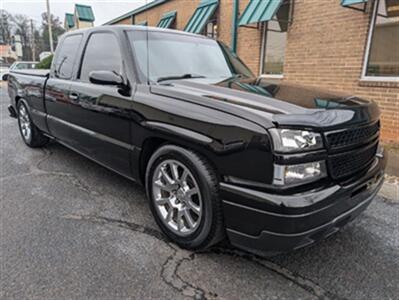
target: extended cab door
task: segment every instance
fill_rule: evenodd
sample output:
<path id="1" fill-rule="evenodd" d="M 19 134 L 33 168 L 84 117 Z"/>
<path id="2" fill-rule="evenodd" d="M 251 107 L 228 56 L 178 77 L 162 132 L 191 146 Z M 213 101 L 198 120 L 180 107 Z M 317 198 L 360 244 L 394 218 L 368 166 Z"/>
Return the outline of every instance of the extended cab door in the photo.
<path id="1" fill-rule="evenodd" d="M 78 54 L 81 50 L 83 34 L 71 34 L 73 35 L 68 35 L 60 41 L 53 61 L 49 79 L 47 81 L 45 88 L 45 105 L 47 114 L 47 123 L 50 134 L 61 141 L 69 141 L 72 137 L 72 133 L 70 127 L 65 121 L 69 119 L 70 110 L 69 112 L 70 100 L 68 96 L 71 79 L 73 75 L 76 62 L 78 59 Z"/>
<path id="2" fill-rule="evenodd" d="M 130 123 L 128 115 L 132 105 L 132 97 L 129 88 L 124 89 L 117 85 L 104 83 L 96 84 L 90 82 L 90 74 L 94 71 L 111 71 L 118 75 L 128 87 L 126 76 L 123 72 L 124 60 L 121 50 L 120 38 L 112 31 L 93 31 L 89 36 L 85 45 L 76 78 L 70 83 L 69 100 L 70 111 L 67 120 L 74 138 L 70 142 L 72 147 L 87 155 L 110 168 L 126 176 L 131 176 L 130 161 L 130 154 L 133 149 L 130 139 Z"/>

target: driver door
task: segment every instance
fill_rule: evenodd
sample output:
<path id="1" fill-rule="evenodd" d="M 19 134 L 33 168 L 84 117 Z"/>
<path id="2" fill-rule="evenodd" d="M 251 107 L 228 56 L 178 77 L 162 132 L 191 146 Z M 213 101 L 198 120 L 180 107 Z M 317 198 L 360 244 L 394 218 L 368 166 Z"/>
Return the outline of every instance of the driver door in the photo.
<path id="1" fill-rule="evenodd" d="M 122 73 L 123 59 L 118 37 L 112 32 L 102 31 L 92 33 L 87 40 L 76 79 L 72 81 L 69 92 L 70 114 L 70 126 L 74 136 L 70 141 L 72 147 L 100 163 L 126 176 L 131 176 L 129 160 L 132 149 L 130 141 L 130 121 L 125 117 L 132 104 L 132 96 L 122 95 L 118 86 L 94 84 L 90 82 L 89 74 L 93 71 L 110 71 L 120 74 Z"/>

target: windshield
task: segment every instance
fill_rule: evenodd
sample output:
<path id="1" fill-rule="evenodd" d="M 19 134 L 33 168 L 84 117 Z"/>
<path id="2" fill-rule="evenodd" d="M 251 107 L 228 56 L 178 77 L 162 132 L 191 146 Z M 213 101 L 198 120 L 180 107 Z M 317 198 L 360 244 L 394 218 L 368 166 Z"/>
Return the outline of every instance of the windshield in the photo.
<path id="1" fill-rule="evenodd" d="M 143 76 L 153 82 L 167 80 L 170 76 L 170 80 L 183 79 L 207 78 L 217 81 L 221 81 L 227 78 L 240 75 L 247 77 L 253 77 L 252 72 L 224 45 L 214 40 L 187 35 L 164 32 L 148 31 L 148 46 L 147 43 L 147 31 L 128 31 L 129 39 L 135 54 L 139 69 Z"/>

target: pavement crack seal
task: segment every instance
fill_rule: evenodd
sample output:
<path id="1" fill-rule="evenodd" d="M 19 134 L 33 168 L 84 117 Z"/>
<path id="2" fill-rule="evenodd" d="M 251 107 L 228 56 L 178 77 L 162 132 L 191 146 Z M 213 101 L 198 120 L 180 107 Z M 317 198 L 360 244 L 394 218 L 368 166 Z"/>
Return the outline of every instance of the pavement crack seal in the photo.
<path id="1" fill-rule="evenodd" d="M 152 228 L 123 220 L 113 219 L 101 216 L 89 215 L 70 215 L 64 215 L 63 218 L 73 220 L 78 220 L 92 222 L 104 225 L 110 224 L 113 225 L 147 235 L 165 243 L 173 252 L 162 265 L 160 277 L 166 284 L 179 292 L 186 297 L 191 297 L 197 300 L 214 299 L 218 297 L 216 293 L 210 292 L 200 288 L 182 279 L 177 273 L 178 269 L 184 261 L 192 261 L 195 257 L 195 253 L 180 249 L 170 242 L 164 234 L 159 231 Z"/>
<path id="2" fill-rule="evenodd" d="M 53 171 L 44 170 L 41 166 L 42 163 L 46 161 L 52 156 L 53 152 L 45 148 L 42 149 L 45 154 L 43 158 L 41 159 L 36 163 L 32 172 L 38 175 L 39 175 L 62 176 L 70 179 L 72 184 L 85 192 L 94 196 L 98 196 L 102 195 L 99 192 L 95 191 L 88 186 L 84 184 L 83 183 L 75 174 L 69 172 Z"/>
<path id="3" fill-rule="evenodd" d="M 87 221 L 100 224 L 112 224 L 122 228 L 129 229 L 135 232 L 143 233 L 156 239 L 164 242 L 168 242 L 167 238 L 160 232 L 152 228 L 141 225 L 123 220 L 113 219 L 107 217 L 91 215 L 65 215 L 62 217 L 66 219 Z"/>
<path id="4" fill-rule="evenodd" d="M 90 187 L 84 184 L 75 174 L 67 172 L 57 171 L 50 171 L 42 169 L 40 165 L 51 157 L 52 153 L 50 150 L 43 148 L 44 155 L 37 163 L 30 167 L 30 172 L 22 174 L 0 177 L 0 181 L 16 179 L 25 177 L 34 176 L 54 176 L 65 177 L 69 179 L 73 185 L 88 194 L 95 197 L 103 195 L 99 192 L 94 190 Z"/>
<path id="5" fill-rule="evenodd" d="M 168 257 L 168 258 L 162 266 L 161 277 L 165 283 L 172 287 L 178 291 L 182 294 L 187 297 L 191 297 L 197 300 L 206 299 L 215 299 L 219 296 L 216 293 L 210 292 L 200 288 L 186 281 L 177 273 L 179 268 L 184 261 L 191 261 L 195 258 L 195 254 L 187 251 L 174 249 L 174 253 Z"/>
<path id="6" fill-rule="evenodd" d="M 88 221 L 103 224 L 112 224 L 122 228 L 145 234 L 163 242 L 173 250 L 174 254 L 169 257 L 162 266 L 161 277 L 164 282 L 187 297 L 192 297 L 197 300 L 208 299 L 213 299 L 217 297 L 215 293 L 204 291 L 203 289 L 196 287 L 192 284 L 183 280 L 177 273 L 177 271 L 183 261 L 194 259 L 194 255 L 189 255 L 187 251 L 177 250 L 162 233 L 154 229 L 141 225 L 125 221 L 100 216 L 88 215 L 66 215 L 62 217 L 66 219 Z M 94 191 L 88 186 L 82 183 L 77 176 L 69 172 L 53 171 L 44 170 L 41 166 L 41 164 L 50 158 L 52 154 L 50 150 L 43 148 L 44 155 L 37 163 L 30 167 L 30 172 L 28 173 L 2 177 L 1 176 L 0 181 L 20 178 L 32 176 L 59 176 L 68 178 L 72 184 L 90 195 L 95 196 L 102 195 L 98 192 Z"/>
<path id="7" fill-rule="evenodd" d="M 112 224 L 122 228 L 145 234 L 163 242 L 171 248 L 173 252 L 167 259 L 162 266 L 161 277 L 164 282 L 187 297 L 192 297 L 195 299 L 213 299 L 218 298 L 217 294 L 212 292 L 206 291 L 182 279 L 177 273 L 179 268 L 184 261 L 191 261 L 195 259 L 196 254 L 191 252 L 175 248 L 176 246 L 170 243 L 168 239 L 159 231 L 149 227 L 126 221 L 99 216 L 89 215 L 65 215 L 64 218 L 68 219 L 88 221 L 103 224 Z M 222 248 L 215 248 L 210 252 L 201 252 L 204 253 L 210 253 L 221 254 L 239 257 L 257 264 L 281 276 L 307 291 L 315 296 L 319 299 L 344 299 L 324 289 L 312 281 L 292 272 L 291 271 L 272 262 L 258 257 L 254 255 L 237 250 L 233 250 Z M 43 151 L 45 155 L 31 168 L 31 172 L 24 174 L 0 178 L 2 180 L 27 176 L 47 175 L 52 176 L 61 176 L 69 178 L 74 185 L 90 195 L 96 196 L 101 195 L 97 192 L 93 192 L 91 188 L 82 183 L 76 175 L 66 172 L 52 171 L 48 171 L 41 168 L 41 164 L 50 158 L 53 153 L 49 150 L 44 148 Z"/>
<path id="8" fill-rule="evenodd" d="M 259 265 L 279 275 L 317 297 L 319 299 L 336 299 L 345 300 L 345 298 L 334 294 L 328 291 L 321 287 L 316 283 L 309 279 L 305 278 L 300 275 L 289 270 L 273 262 L 255 255 L 238 250 L 234 249 L 220 248 L 213 248 L 211 251 L 203 253 L 207 253 L 222 254 L 237 257 L 250 261 Z"/>

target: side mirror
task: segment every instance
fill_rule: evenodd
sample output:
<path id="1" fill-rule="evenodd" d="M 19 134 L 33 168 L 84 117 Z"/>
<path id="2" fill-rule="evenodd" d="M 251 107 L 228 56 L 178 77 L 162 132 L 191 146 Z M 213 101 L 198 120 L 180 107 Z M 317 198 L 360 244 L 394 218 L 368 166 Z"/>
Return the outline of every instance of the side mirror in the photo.
<path id="1" fill-rule="evenodd" d="M 7 81 L 8 79 L 8 74 L 4 74 L 2 77 L 2 79 L 3 81 Z"/>
<path id="2" fill-rule="evenodd" d="M 123 85 L 123 77 L 118 74 L 114 72 L 110 71 L 93 71 L 89 73 L 89 78 L 90 82 L 94 84 L 109 85 L 114 85 L 119 86 Z"/>

